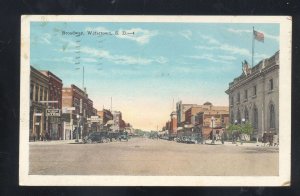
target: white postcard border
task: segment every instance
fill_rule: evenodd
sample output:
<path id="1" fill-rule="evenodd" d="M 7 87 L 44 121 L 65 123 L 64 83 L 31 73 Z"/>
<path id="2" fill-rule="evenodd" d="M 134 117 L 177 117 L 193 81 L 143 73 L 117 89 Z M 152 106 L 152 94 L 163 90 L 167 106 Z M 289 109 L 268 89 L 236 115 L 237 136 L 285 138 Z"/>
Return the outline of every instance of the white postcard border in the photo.
<path id="1" fill-rule="evenodd" d="M 21 72 L 20 89 L 20 125 L 19 184 L 26 186 L 290 186 L 291 162 L 291 31 L 291 24 L 292 18 L 288 16 L 123 16 L 110 16 L 106 15 L 102 16 L 81 16 L 77 15 L 69 16 L 63 15 L 59 16 L 47 15 L 24 15 L 21 19 L 21 64 L 20 68 Z M 73 175 L 29 175 L 29 118 L 30 66 L 30 22 L 37 21 L 52 22 L 56 21 L 67 22 L 164 22 L 227 23 L 280 23 L 280 61 L 279 82 L 280 86 L 279 97 L 279 119 L 281 119 L 279 123 L 280 137 L 279 160 L 279 176 L 95 176 Z"/>

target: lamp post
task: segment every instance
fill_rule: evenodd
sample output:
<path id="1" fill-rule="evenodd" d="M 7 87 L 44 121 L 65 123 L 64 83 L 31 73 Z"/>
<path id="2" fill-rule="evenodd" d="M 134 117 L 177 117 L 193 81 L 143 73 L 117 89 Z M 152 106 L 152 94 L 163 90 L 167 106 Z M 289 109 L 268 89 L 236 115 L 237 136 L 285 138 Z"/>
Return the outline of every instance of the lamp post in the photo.
<path id="1" fill-rule="evenodd" d="M 75 142 L 79 142 L 79 123 L 80 117 L 78 113 L 76 117 L 77 117 L 77 125 L 76 134 L 76 138 Z"/>
<path id="2" fill-rule="evenodd" d="M 245 124 L 245 121 L 246 121 L 245 118 L 242 119 L 242 124 Z M 243 144 L 243 142 L 242 142 L 242 138 L 240 138 L 240 142 L 241 142 L 241 144 Z M 240 128 L 243 129 L 243 127 Z M 243 136 L 246 136 L 243 134 Z M 244 137 L 245 138 L 245 137 Z"/>
<path id="3" fill-rule="evenodd" d="M 211 117 L 212 127 L 212 142 L 210 143 L 215 144 L 215 137 L 214 139 L 215 136 L 214 131 L 214 127 L 213 129 L 214 125 L 214 120 L 215 120 L 214 116 Z"/>
<path id="4" fill-rule="evenodd" d="M 236 135 L 236 131 L 238 130 L 234 130 L 233 133 L 233 137 L 232 135 L 233 139 L 233 144 L 237 143 L 236 142 L 236 138 L 237 140 Z M 238 121 L 236 120 L 234 120 L 234 124 L 237 125 Z"/>

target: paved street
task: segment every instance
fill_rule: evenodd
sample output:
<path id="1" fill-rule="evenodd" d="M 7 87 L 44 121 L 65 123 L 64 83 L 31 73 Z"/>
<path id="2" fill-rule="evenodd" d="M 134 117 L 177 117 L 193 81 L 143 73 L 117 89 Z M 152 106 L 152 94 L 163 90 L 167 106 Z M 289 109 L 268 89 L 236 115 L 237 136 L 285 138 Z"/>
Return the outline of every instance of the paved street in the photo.
<path id="1" fill-rule="evenodd" d="M 278 147 L 264 147 L 246 144 L 242 146 L 238 146 L 228 143 L 225 145 L 211 145 L 189 144 L 177 143 L 173 141 L 159 140 L 155 140 L 144 138 L 134 138 L 126 142 L 96 143 L 98 144 L 75 144 L 69 141 L 30 142 L 30 174 L 63 175 L 148 175 L 181 175 L 194 176 L 215 175 L 234 176 L 273 175 L 278 175 Z"/>

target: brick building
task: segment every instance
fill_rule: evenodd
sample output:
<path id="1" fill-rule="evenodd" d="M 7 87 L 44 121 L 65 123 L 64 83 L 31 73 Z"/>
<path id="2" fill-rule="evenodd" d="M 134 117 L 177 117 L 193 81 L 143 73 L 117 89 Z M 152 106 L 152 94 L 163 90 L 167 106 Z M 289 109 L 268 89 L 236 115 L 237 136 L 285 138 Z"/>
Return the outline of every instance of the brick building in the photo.
<path id="1" fill-rule="evenodd" d="M 48 103 L 48 109 L 60 109 L 61 112 L 62 106 L 62 88 L 63 84 L 61 79 L 51 72 L 49 71 L 41 70 L 40 72 L 46 76 L 48 77 L 48 86 L 49 92 L 48 97 L 48 101 L 57 101 L 57 103 Z M 47 131 L 49 134 L 51 139 L 59 139 L 63 138 L 63 129 L 60 116 L 50 116 L 48 117 L 47 118 Z"/>
<path id="2" fill-rule="evenodd" d="M 46 130 L 47 122 L 46 114 L 47 104 L 45 103 L 40 102 L 42 101 L 48 101 L 49 91 L 48 85 L 49 80 L 48 77 L 43 74 L 31 66 L 30 69 L 30 125 L 30 129 L 29 140 L 41 140 L 45 138 L 46 138 L 47 134 Z"/>
<path id="3" fill-rule="evenodd" d="M 98 111 L 97 114 L 99 116 L 100 120 L 103 125 L 107 125 L 106 124 L 109 120 L 113 120 L 113 116 L 111 112 L 109 110 L 105 109 L 101 110 L 103 111 Z"/>
<path id="4" fill-rule="evenodd" d="M 84 136 L 88 134 L 88 130 L 87 119 L 88 118 L 93 114 L 93 101 L 88 98 L 88 94 L 78 87 L 73 84 L 69 87 L 64 87 L 62 91 L 62 107 L 64 108 L 75 107 L 75 111 L 70 111 L 71 114 L 64 114 L 64 118 L 68 123 L 69 124 L 66 123 L 64 127 L 64 134 L 66 139 L 69 139 L 74 138 L 73 131 L 77 129 L 78 125 L 80 126 L 80 139 L 82 134 L 82 136 Z M 77 119 L 77 115 L 79 115 L 80 119 Z M 71 116 L 71 120 L 70 118 L 69 116 Z"/>
<path id="5" fill-rule="evenodd" d="M 226 127 L 229 123 L 229 111 L 223 110 L 208 110 L 210 111 L 199 112 L 196 116 L 196 124 L 195 126 L 199 127 L 202 132 L 203 136 L 207 138 L 212 130 L 213 129 L 217 131 L 218 130 L 225 130 Z"/>
<path id="6" fill-rule="evenodd" d="M 206 103 L 202 105 L 198 105 L 192 106 L 190 108 L 186 110 L 185 115 L 185 124 L 188 125 L 195 125 L 195 123 L 194 119 L 197 113 L 205 111 L 210 110 L 212 106 L 209 102 Z"/>
<path id="7" fill-rule="evenodd" d="M 185 119 L 185 112 L 193 106 L 193 107 L 198 105 L 196 104 L 183 104 L 182 101 L 180 101 L 176 103 L 176 107 L 177 119 L 177 126 L 180 127 L 184 126 L 186 120 Z"/>

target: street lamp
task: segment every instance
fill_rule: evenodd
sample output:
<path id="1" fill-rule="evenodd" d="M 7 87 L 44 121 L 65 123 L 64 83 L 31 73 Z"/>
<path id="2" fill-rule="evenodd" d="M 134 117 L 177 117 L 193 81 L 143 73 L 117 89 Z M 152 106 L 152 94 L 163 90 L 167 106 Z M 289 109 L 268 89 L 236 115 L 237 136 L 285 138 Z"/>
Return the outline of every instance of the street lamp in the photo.
<path id="1" fill-rule="evenodd" d="M 233 130 L 232 135 L 232 143 L 235 144 L 237 139 L 236 136 L 237 132 L 236 131 L 238 130 Z M 234 120 L 234 124 L 237 125 L 238 121 L 236 120 Z"/>
<path id="2" fill-rule="evenodd" d="M 246 121 L 244 117 L 242 120 L 243 125 L 244 123 L 245 125 L 245 121 Z"/>
<path id="3" fill-rule="evenodd" d="M 77 125 L 76 134 L 76 138 L 75 142 L 79 142 L 79 121 L 80 117 L 78 113 L 76 117 L 77 117 Z"/>
<path id="4" fill-rule="evenodd" d="M 215 136 L 213 126 L 214 128 L 214 124 L 213 123 L 215 119 L 213 115 L 211 118 L 212 126 L 212 144 L 216 143 L 215 142 L 215 137 L 214 139 Z"/>

